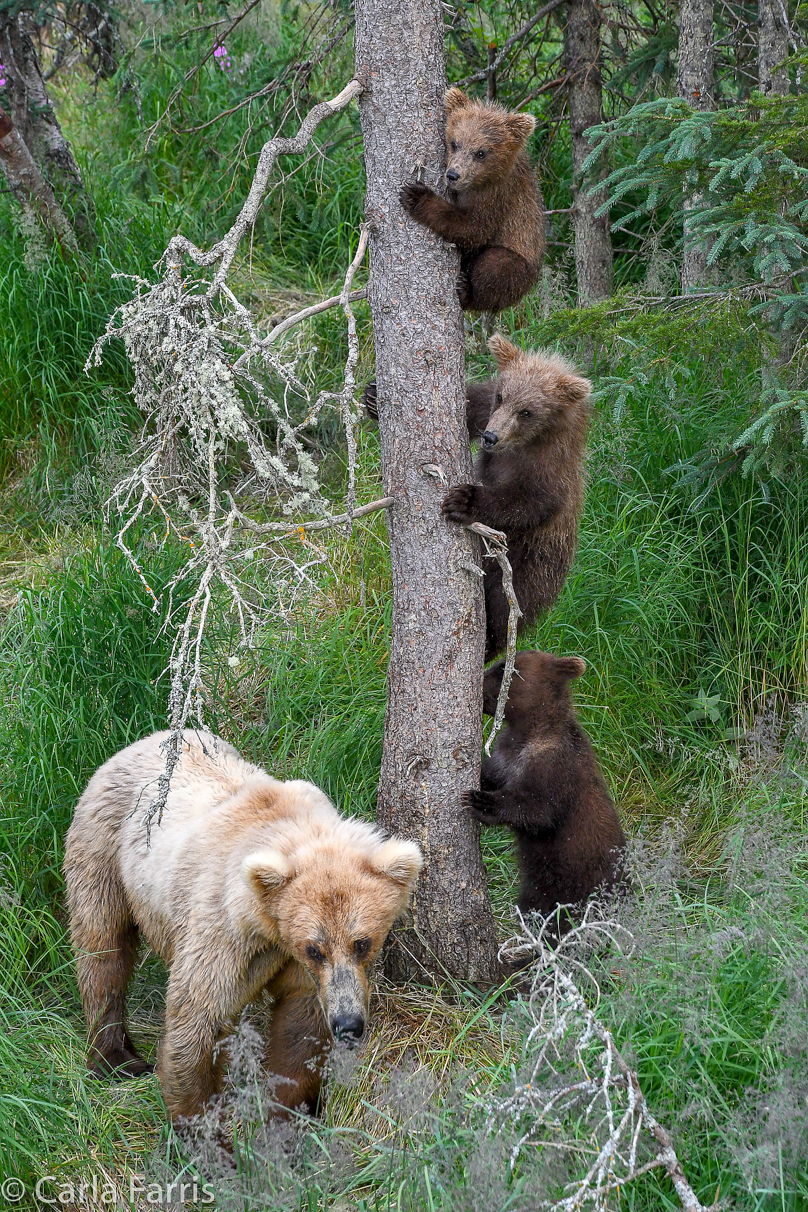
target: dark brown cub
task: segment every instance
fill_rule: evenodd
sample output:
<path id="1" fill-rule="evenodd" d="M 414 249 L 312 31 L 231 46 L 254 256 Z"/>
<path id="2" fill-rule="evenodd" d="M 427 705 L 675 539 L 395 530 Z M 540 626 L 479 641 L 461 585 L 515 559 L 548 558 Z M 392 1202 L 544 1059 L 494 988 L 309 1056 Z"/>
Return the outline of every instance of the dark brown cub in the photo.
<path id="1" fill-rule="evenodd" d="M 547 917 L 561 905 L 580 905 L 596 890 L 614 890 L 623 879 L 623 857 L 626 840 L 589 739 L 576 718 L 569 683 L 584 672 L 585 664 L 580 658 L 558 658 L 542 651 L 519 652 L 505 712 L 506 725 L 481 770 L 481 789 L 465 792 L 464 803 L 481 824 L 504 824 L 513 828 L 521 877 L 517 904 L 524 914 L 536 909 Z M 500 661 L 486 672 L 484 680 L 484 713 L 493 715 L 502 681 L 504 662 Z M 568 918 L 559 924 L 562 933 L 571 926 Z"/>

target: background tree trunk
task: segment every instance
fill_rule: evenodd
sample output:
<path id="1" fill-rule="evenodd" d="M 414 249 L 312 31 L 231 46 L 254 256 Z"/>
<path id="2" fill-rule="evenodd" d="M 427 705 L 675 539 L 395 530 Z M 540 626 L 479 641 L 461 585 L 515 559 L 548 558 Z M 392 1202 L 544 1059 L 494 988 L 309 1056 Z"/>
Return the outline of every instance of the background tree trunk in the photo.
<path id="1" fill-rule="evenodd" d="M 0 106 L 0 161 L 10 188 L 17 196 L 23 209 L 38 216 L 67 252 L 77 252 L 76 237 L 71 225 L 58 203 L 51 188 L 4 109 Z"/>
<path id="2" fill-rule="evenodd" d="M 91 205 L 74 154 L 60 127 L 43 78 L 35 38 L 35 28 L 31 14 L 23 11 L 14 14 L 9 10 L 0 8 L 0 60 L 3 64 L 7 83 L 5 92 L 12 124 L 49 183 L 60 206 L 69 208 L 72 214 L 73 226 L 81 243 L 89 245 L 94 244 L 94 225 Z"/>
<path id="3" fill-rule="evenodd" d="M 472 571 L 480 556 L 477 538 L 441 518 L 440 506 L 448 486 L 471 479 L 472 467 L 465 418 L 463 325 L 456 292 L 457 252 L 407 217 L 397 200 L 400 186 L 419 172 L 432 187 L 443 190 L 445 69 L 443 55 L 443 16 L 440 0 L 357 0 L 355 40 L 358 77 L 368 86 L 360 101 L 367 180 L 366 215 L 372 227 L 368 297 L 373 315 L 384 492 L 396 500 L 387 512 L 393 580 L 393 616 L 384 743 L 378 798 L 379 823 L 422 843 L 427 863 L 416 892 L 413 928 L 400 933 L 389 962 L 396 977 L 446 970 L 458 978 L 489 982 L 498 975 L 496 938 L 476 825 L 459 805 L 461 792 L 479 785 L 484 614 L 481 579 Z"/>
<path id="4" fill-rule="evenodd" d="M 767 94 L 787 95 L 789 89 L 789 76 L 787 68 L 779 67 L 788 54 L 787 7 L 785 0 L 758 0 L 759 39 L 758 44 L 758 71 L 760 91 Z"/>
<path id="5" fill-rule="evenodd" d="M 709 111 L 715 109 L 713 55 L 714 29 L 714 0 L 683 0 L 680 4 L 677 81 L 677 94 L 696 110 Z M 707 275 L 707 250 L 703 245 L 694 244 L 689 231 L 687 212 L 701 205 L 702 195 L 698 193 L 685 198 L 681 284 L 683 292 L 704 283 Z"/>
<path id="6" fill-rule="evenodd" d="M 593 147 L 584 136 L 586 130 L 602 121 L 601 31 L 602 17 L 596 0 L 572 0 L 567 4 L 564 40 L 564 55 L 570 122 L 573 168 L 573 220 L 579 305 L 598 303 L 612 294 L 612 248 L 608 213 L 598 218 L 595 213 L 604 198 L 586 196 L 589 185 L 583 187 L 580 169 Z M 606 170 L 598 170 L 600 176 L 606 176 Z"/>

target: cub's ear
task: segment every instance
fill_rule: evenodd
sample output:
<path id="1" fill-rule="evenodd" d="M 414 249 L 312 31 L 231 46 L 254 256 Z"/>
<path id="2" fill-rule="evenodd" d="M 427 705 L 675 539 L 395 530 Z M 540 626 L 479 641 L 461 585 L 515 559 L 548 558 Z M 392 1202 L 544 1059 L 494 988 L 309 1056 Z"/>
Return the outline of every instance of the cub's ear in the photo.
<path id="1" fill-rule="evenodd" d="M 445 104 L 446 114 L 449 115 L 472 104 L 471 99 L 460 89 L 456 87 L 450 87 L 445 94 Z"/>
<path id="2" fill-rule="evenodd" d="M 586 663 L 582 658 L 576 657 L 561 657 L 554 659 L 554 668 L 556 673 L 569 679 L 580 677 L 586 671 Z"/>
<path id="3" fill-rule="evenodd" d="M 508 365 L 522 356 L 521 351 L 501 334 L 495 333 L 488 340 L 488 346 L 496 361 L 499 368 L 503 369 Z"/>
<path id="4" fill-rule="evenodd" d="M 558 378 L 556 388 L 559 397 L 563 402 L 571 404 L 582 403 L 588 399 L 592 390 L 592 385 L 590 381 L 580 376 L 573 374 L 561 373 Z"/>
<path id="5" fill-rule="evenodd" d="M 410 890 L 413 886 L 423 866 L 423 857 L 420 849 L 415 843 L 396 838 L 391 838 L 381 844 L 374 858 L 374 865 L 379 873 L 386 876 L 394 882 Z"/>
<path id="6" fill-rule="evenodd" d="M 273 848 L 265 848 L 254 852 L 245 858 L 242 869 L 248 883 L 260 900 L 267 895 L 279 891 L 294 875 L 291 865 L 285 856 L 279 851 Z"/>
<path id="7" fill-rule="evenodd" d="M 524 113 L 510 113 L 506 115 L 505 120 L 509 132 L 523 144 L 527 142 L 528 139 L 535 129 L 536 125 L 536 120 L 532 115 Z"/>

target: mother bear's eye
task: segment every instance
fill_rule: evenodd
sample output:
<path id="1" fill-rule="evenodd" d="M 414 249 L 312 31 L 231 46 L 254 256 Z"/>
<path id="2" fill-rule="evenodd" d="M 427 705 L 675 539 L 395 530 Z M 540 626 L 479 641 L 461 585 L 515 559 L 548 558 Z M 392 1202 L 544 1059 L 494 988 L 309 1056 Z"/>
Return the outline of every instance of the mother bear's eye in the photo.
<path id="1" fill-rule="evenodd" d="M 476 151 L 475 156 L 478 160 L 483 160 L 487 157 L 487 152 L 484 148 Z"/>
<path id="2" fill-rule="evenodd" d="M 530 410 L 524 409 L 519 412 L 519 416 L 525 419 L 530 418 L 532 414 Z"/>
<path id="3" fill-rule="evenodd" d="M 371 946 L 371 941 L 368 937 L 354 941 L 353 948 L 354 953 L 357 958 L 362 958 L 368 954 Z"/>
<path id="4" fill-rule="evenodd" d="M 323 962 L 325 957 L 320 948 L 313 944 L 309 944 L 306 948 L 307 957 L 313 962 L 318 964 Z"/>
<path id="5" fill-rule="evenodd" d="M 503 393 L 499 392 L 496 395 L 496 402 L 498 405 L 502 404 L 503 398 L 502 394 Z"/>
<path id="6" fill-rule="evenodd" d="M 455 152 L 458 150 L 458 146 L 456 142 L 457 141 L 452 140 L 450 143 L 450 147 L 451 151 Z"/>

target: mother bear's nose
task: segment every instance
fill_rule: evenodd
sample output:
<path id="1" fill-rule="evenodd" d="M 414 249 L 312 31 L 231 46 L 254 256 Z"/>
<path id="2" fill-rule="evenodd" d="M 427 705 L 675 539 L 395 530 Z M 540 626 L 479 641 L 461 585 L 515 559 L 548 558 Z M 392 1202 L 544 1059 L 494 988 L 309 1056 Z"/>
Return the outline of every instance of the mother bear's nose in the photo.
<path id="1" fill-rule="evenodd" d="M 362 1016 L 355 1014 L 339 1014 L 333 1016 L 330 1021 L 331 1030 L 336 1040 L 349 1041 L 357 1041 L 361 1039 L 365 1030 L 365 1022 Z"/>
<path id="2" fill-rule="evenodd" d="M 498 440 L 498 435 L 490 430 L 483 433 L 482 438 L 483 445 L 487 448 L 489 448 L 497 444 Z"/>
<path id="3" fill-rule="evenodd" d="M 454 182 L 458 180 L 460 176 L 460 174 L 458 170 L 454 168 L 447 169 L 446 175 L 447 181 Z"/>

